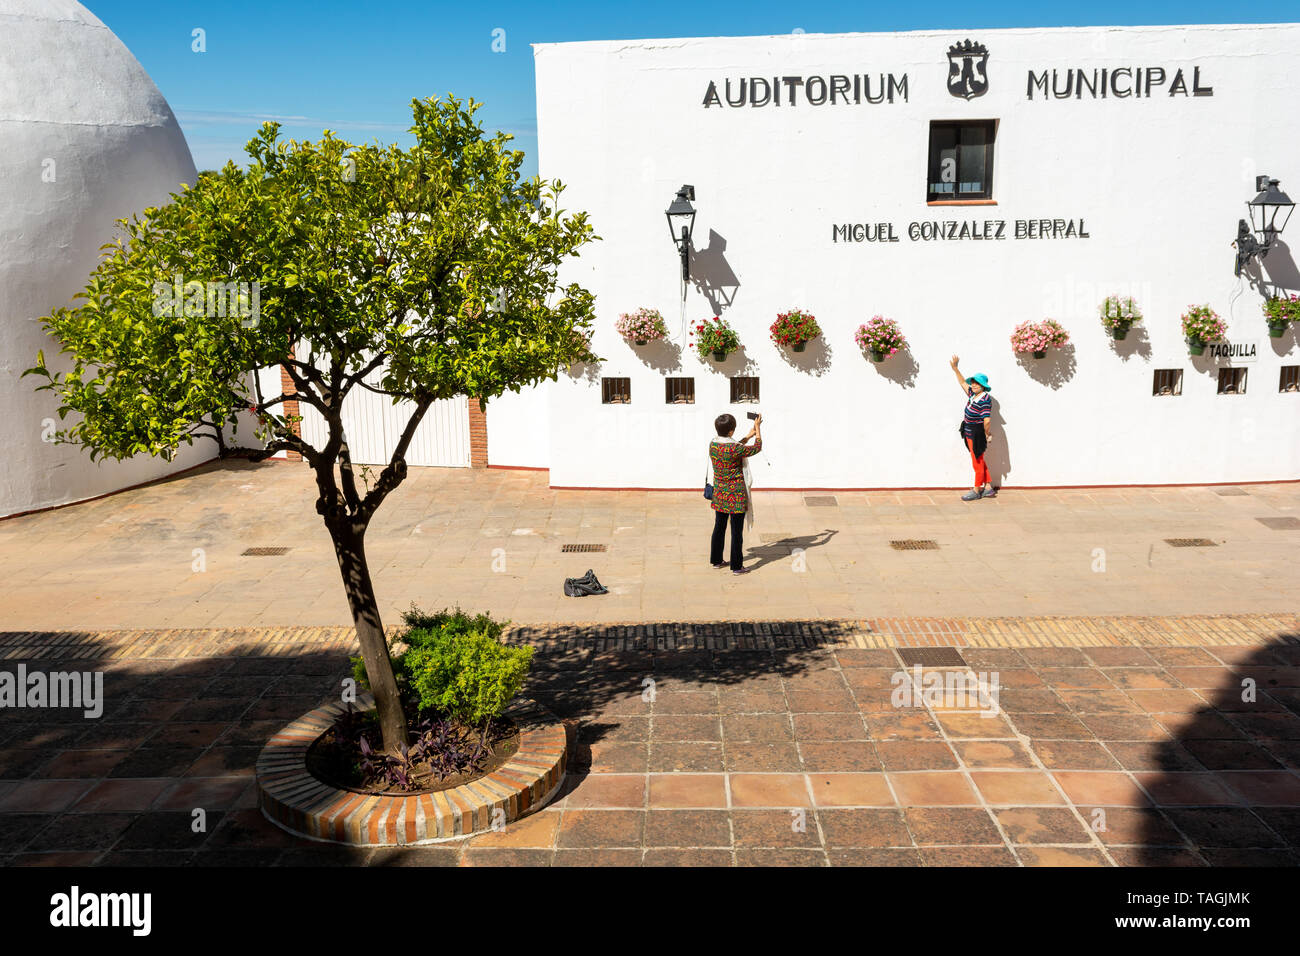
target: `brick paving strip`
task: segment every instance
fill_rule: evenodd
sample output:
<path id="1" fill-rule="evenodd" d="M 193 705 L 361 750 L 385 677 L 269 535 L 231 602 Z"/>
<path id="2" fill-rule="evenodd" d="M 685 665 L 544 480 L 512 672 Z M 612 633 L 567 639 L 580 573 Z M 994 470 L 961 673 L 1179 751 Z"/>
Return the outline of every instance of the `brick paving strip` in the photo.
<path id="1" fill-rule="evenodd" d="M 252 772 L 258 753 L 276 731 L 337 695 L 355 641 L 344 628 L 294 628 L 0 633 L 0 669 L 103 670 L 106 706 L 98 721 L 67 711 L 0 710 L 0 863 L 7 865 L 574 865 L 1300 865 L 1300 617 L 1283 614 L 1197 617 L 995 618 L 600 625 L 512 629 L 508 637 L 539 649 L 526 692 L 564 720 L 570 733 L 570 771 L 555 801 L 504 830 L 440 846 L 372 849 L 309 843 L 277 830 L 258 810 Z M 998 673 L 1001 692 L 991 717 L 928 703 L 899 708 L 891 699 L 902 647 L 958 647 L 970 671 Z"/>
<path id="2" fill-rule="evenodd" d="M 745 649 L 749 650 L 824 646 L 839 646 L 865 649 L 924 646 L 1028 647 L 1261 645 L 1280 639 L 1300 643 L 1300 615 L 1259 614 L 1167 617 L 901 618 L 854 620 L 750 621 L 662 623 L 580 623 L 558 626 L 510 626 L 505 633 L 506 642 L 531 645 L 544 652 L 588 648 L 603 650 Z M 62 631 L 0 631 L 0 660 L 64 658 L 153 659 L 201 658 L 257 648 L 259 654 L 297 653 L 305 650 L 357 653 L 357 645 L 351 627 L 284 627 L 270 628 L 149 629 Z"/>

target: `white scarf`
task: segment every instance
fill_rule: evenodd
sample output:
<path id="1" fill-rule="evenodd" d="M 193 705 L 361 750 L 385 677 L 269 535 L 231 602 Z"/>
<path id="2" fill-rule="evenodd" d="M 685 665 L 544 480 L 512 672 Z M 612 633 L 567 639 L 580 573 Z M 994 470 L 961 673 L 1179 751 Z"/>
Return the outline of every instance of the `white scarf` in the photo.
<path id="1" fill-rule="evenodd" d="M 748 457 L 742 457 L 741 460 L 743 477 L 746 488 L 748 503 L 745 520 L 746 530 L 752 530 L 754 523 L 754 504 L 752 492 L 752 477 Z M 718 436 L 713 440 L 725 444 L 738 444 L 734 438 Z M 708 457 L 708 469 L 705 474 L 712 478 L 713 474 L 713 461 L 710 453 Z"/>

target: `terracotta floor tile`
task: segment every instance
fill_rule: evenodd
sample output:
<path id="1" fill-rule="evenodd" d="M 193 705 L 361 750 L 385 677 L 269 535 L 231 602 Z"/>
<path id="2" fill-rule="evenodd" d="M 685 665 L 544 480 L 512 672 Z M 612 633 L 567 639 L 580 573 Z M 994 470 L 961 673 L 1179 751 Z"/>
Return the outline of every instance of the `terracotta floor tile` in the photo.
<path id="1" fill-rule="evenodd" d="M 1144 648 L 1136 647 L 1092 647 L 1083 649 L 1084 653 L 1092 662 L 1096 666 L 1104 668 L 1135 666 L 1150 666 L 1155 660 Z"/>
<path id="2" fill-rule="evenodd" d="M 467 842 L 475 847 L 550 848 L 554 846 L 561 816 L 561 812 L 534 812 L 518 820 L 508 823 L 503 830 L 486 832 L 474 836 Z"/>
<path id="3" fill-rule="evenodd" d="M 661 808 L 723 808 L 727 807 L 726 778 L 725 774 L 650 774 L 649 779 L 649 806 Z"/>
<path id="4" fill-rule="evenodd" d="M 989 715 L 982 713 L 958 713 L 937 711 L 936 718 L 948 736 L 959 738 L 974 738 L 1015 739 L 1015 733 L 1005 719 L 995 714 Z"/>
<path id="5" fill-rule="evenodd" d="M 655 715 L 650 736 L 653 742 L 679 741 L 721 741 L 721 723 L 718 716 L 682 715 Z"/>
<path id="6" fill-rule="evenodd" d="M 965 766 L 973 768 L 1030 768 L 1034 766 L 1032 758 L 1019 741 L 1011 740 L 984 741 L 980 740 L 955 740 L 952 745 Z"/>
<path id="7" fill-rule="evenodd" d="M 1142 709 L 1123 691 L 1114 689 L 1094 689 L 1068 690 L 1062 689 L 1057 692 L 1060 697 L 1073 713 L 1081 717 L 1087 723 L 1087 717 L 1093 715 L 1122 715 L 1126 714 L 1139 715 Z"/>
<path id="8" fill-rule="evenodd" d="M 738 848 L 735 852 L 737 866 L 748 867 L 815 867 L 828 865 L 825 852 L 819 849 L 784 848 L 776 849 L 760 849 Z"/>
<path id="9" fill-rule="evenodd" d="M 937 739 L 942 737 L 938 723 L 924 711 L 918 710 L 912 712 L 895 712 L 887 714 L 869 714 L 866 718 L 871 737 L 878 741 L 905 739 Z"/>
<path id="10" fill-rule="evenodd" d="M 846 689 L 808 691 L 788 690 L 786 695 L 791 713 L 856 713 L 858 709 L 853 695 Z"/>
<path id="11" fill-rule="evenodd" d="M 1175 689 L 1130 689 L 1125 692 L 1143 711 L 1154 714 L 1189 714 L 1205 707 L 1205 702 L 1195 691 L 1177 688 Z"/>
<path id="12" fill-rule="evenodd" d="M 176 783 L 170 779 L 123 779 L 102 781 L 90 788 L 83 783 L 83 788 L 89 790 L 72 808 L 78 812 L 146 811 L 163 792 Z M 248 780 L 240 780 L 243 786 L 247 786 Z"/>
<path id="13" fill-rule="evenodd" d="M 814 803 L 819 807 L 860 807 L 894 806 L 894 798 L 883 773 L 823 773 L 808 775 Z"/>
<path id="14" fill-rule="evenodd" d="M 798 749 L 802 757 L 802 768 L 807 772 L 868 772 L 880 770 L 882 766 L 877 751 L 877 745 L 869 741 L 838 741 L 834 742 L 807 742 L 799 744 Z"/>
<path id="15" fill-rule="evenodd" d="M 563 810 L 556 834 L 556 848 L 593 848 L 642 847 L 646 812 L 642 810 L 607 810 Z"/>
<path id="16" fill-rule="evenodd" d="M 509 848 L 493 847 L 468 847 L 465 851 L 460 864 L 466 866 L 519 867 L 547 867 L 551 865 L 555 851 L 546 849 Z"/>
<path id="17" fill-rule="evenodd" d="M 912 847 L 912 840 L 901 811 L 897 809 L 854 808 L 850 809 L 826 809 L 817 811 L 827 848 L 864 847 Z"/>
<path id="18" fill-rule="evenodd" d="M 889 773 L 888 777 L 900 806 L 959 806 L 978 804 L 978 798 L 963 775 L 955 771 L 924 771 L 911 773 Z"/>
<path id="19" fill-rule="evenodd" d="M 862 740 L 869 739 L 862 716 L 855 714 L 793 714 L 795 736 L 798 741 L 805 742 L 852 740 Z"/>
<path id="20" fill-rule="evenodd" d="M 1105 671 L 1106 676 L 1117 686 L 1124 689 L 1172 689 L 1181 686 L 1161 667 L 1125 667 L 1123 668 L 1110 668 Z"/>
<path id="21" fill-rule="evenodd" d="M 648 768 L 648 745 L 642 742 L 598 741 L 587 745 L 588 769 L 594 773 L 645 773 Z M 575 761 L 568 766 L 575 771 L 580 768 Z"/>
<path id="22" fill-rule="evenodd" d="M 987 803 L 993 805 L 1025 806 L 1065 804 L 1065 800 L 1056 789 L 1048 775 L 1038 771 L 1001 771 L 979 770 L 970 772 L 971 779 Z"/>
<path id="23" fill-rule="evenodd" d="M 856 848 L 828 849 L 827 853 L 831 866 L 864 867 L 914 867 L 922 865 L 921 854 L 916 848 Z"/>
<path id="24" fill-rule="evenodd" d="M 722 719 L 723 739 L 728 742 L 735 741 L 785 741 L 794 739 L 794 732 L 790 716 L 784 713 L 776 714 L 723 715 Z"/>
<path id="25" fill-rule="evenodd" d="M 1180 807 L 1161 810 L 1168 819 L 1200 848 L 1223 848 L 1236 849 L 1259 848 L 1280 848 L 1285 842 L 1247 808 L 1216 808 Z"/>
<path id="26" fill-rule="evenodd" d="M 1243 802 L 1240 796 L 1216 774 L 1205 772 L 1138 772 L 1133 775 L 1151 797 L 1157 806 L 1176 806 L 1237 805 Z"/>
<path id="27" fill-rule="evenodd" d="M 749 774 L 738 773 L 729 775 L 729 779 L 732 807 L 807 807 L 811 805 L 805 778 L 802 774 Z"/>
<path id="28" fill-rule="evenodd" d="M 1111 682 L 1101 670 L 1091 666 L 1067 666 L 1063 667 L 1045 666 L 1037 668 L 1037 672 L 1044 684 L 1058 691 L 1064 689 L 1112 688 Z"/>
<path id="29" fill-rule="evenodd" d="M 1013 844 L 1091 844 L 1090 830 L 1070 809 L 1052 807 L 1042 808 L 1013 807 L 992 810 L 993 814 Z"/>
<path id="30" fill-rule="evenodd" d="M 1264 749 L 1244 741 L 1214 740 L 1198 740 L 1181 740 L 1182 747 L 1209 770 L 1275 770 L 1282 769 L 1280 763 Z"/>
<path id="31" fill-rule="evenodd" d="M 976 868 L 1002 866 L 1017 866 L 1016 859 L 1006 847 L 989 847 L 961 846 L 959 847 L 923 847 L 919 850 L 924 866 Z"/>
<path id="32" fill-rule="evenodd" d="M 786 809 L 735 809 L 731 811 L 732 831 L 736 847 L 815 847 L 820 849 L 821 844 L 813 811 L 803 808 Z"/>
<path id="33" fill-rule="evenodd" d="M 1043 739 L 1088 740 L 1094 739 L 1093 733 L 1074 716 L 1065 714 L 1013 714 L 1012 723 L 1019 732 L 1035 740 Z"/>
<path id="34" fill-rule="evenodd" d="M 1149 801 L 1127 774 L 1118 772 L 1072 771 L 1054 770 L 1052 775 L 1066 793 L 1067 797 L 1087 815 L 1086 808 L 1110 806 L 1140 807 L 1149 805 Z"/>
<path id="35" fill-rule="evenodd" d="M 661 773 L 672 772 L 722 772 L 725 768 L 724 749 L 722 743 L 708 742 L 681 742 L 652 740 L 649 745 L 646 765 L 651 772 Z"/>
<path id="36" fill-rule="evenodd" d="M 630 808 L 645 806 L 647 778 L 643 775 L 629 774 L 593 774 L 582 777 L 570 776 L 561 791 L 564 809 L 576 809 L 602 807 L 621 807 Z"/>
<path id="37" fill-rule="evenodd" d="M 1250 805 L 1254 807 L 1300 807 L 1300 776 L 1286 771 L 1221 771 L 1215 775 L 1218 779 Z"/>
<path id="38" fill-rule="evenodd" d="M 752 741 L 748 742 L 728 742 L 725 747 L 724 761 L 727 772 L 773 772 L 796 773 L 803 769 L 797 746 L 791 741 Z"/>
<path id="39" fill-rule="evenodd" d="M 1090 741 L 1042 740 L 1033 742 L 1032 750 L 1048 769 L 1096 770 L 1121 770 L 1120 765 L 1100 743 Z"/>
<path id="40" fill-rule="evenodd" d="M 641 866 L 668 867 L 733 867 L 733 852 L 729 849 L 692 849 L 650 848 L 645 851 Z"/>
<path id="41" fill-rule="evenodd" d="M 1200 852 L 1211 867 L 1294 867 L 1300 864 L 1300 853 L 1283 849 L 1270 849 L 1202 848 Z"/>
<path id="42" fill-rule="evenodd" d="M 1155 740 L 1168 739 L 1170 735 L 1158 722 L 1147 716 L 1134 714 L 1080 714 L 1080 720 L 1095 736 L 1103 740 Z"/>
<path id="43" fill-rule="evenodd" d="M 586 868 L 623 867 L 636 867 L 641 865 L 643 850 L 631 848 L 614 849 L 602 848 L 559 848 L 554 851 L 551 867 L 582 867 Z"/>
<path id="44" fill-rule="evenodd" d="M 730 847 L 732 842 L 729 812 L 724 810 L 652 809 L 648 813 L 645 832 L 645 846 L 650 847 L 671 847 L 686 848 L 709 847 Z"/>
<path id="45" fill-rule="evenodd" d="M 1192 850 L 1167 847 L 1135 847 L 1119 846 L 1108 847 L 1108 851 L 1118 866 L 1131 867 L 1203 867 L 1208 864 Z"/>
<path id="46" fill-rule="evenodd" d="M 1124 769 L 1132 771 L 1144 771 L 1193 772 L 1205 769 L 1199 761 L 1173 740 L 1131 742 L 1108 741 L 1105 746 Z"/>
<path id="47" fill-rule="evenodd" d="M 1067 867 L 1090 866 L 1106 866 L 1110 865 L 1102 853 L 1098 850 L 1090 848 L 1060 847 L 1018 847 L 1016 851 L 1023 866 Z"/>
<path id="48" fill-rule="evenodd" d="M 951 747 L 945 741 L 911 740 L 879 741 L 875 746 L 884 769 L 894 771 L 923 770 L 955 770 L 959 765 Z"/>

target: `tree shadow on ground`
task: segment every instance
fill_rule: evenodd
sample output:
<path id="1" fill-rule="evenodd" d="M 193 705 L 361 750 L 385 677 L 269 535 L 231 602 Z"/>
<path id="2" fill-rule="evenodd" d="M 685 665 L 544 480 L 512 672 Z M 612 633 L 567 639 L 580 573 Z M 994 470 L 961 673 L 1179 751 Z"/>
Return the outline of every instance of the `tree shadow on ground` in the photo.
<path id="1" fill-rule="evenodd" d="M 118 631 L 110 639 L 98 632 L 0 632 L 0 648 L 11 653 L 0 671 L 103 673 L 103 715 L 89 720 L 81 708 L 0 709 L 0 865 L 151 866 L 322 866 L 452 862 L 467 844 L 459 842 L 433 847 L 375 849 L 309 841 L 277 828 L 259 810 L 253 768 L 271 736 L 316 707 L 339 701 L 355 650 L 332 645 L 291 647 L 295 640 L 313 640 L 309 632 L 284 635 L 279 645 L 249 639 L 249 630 L 208 631 L 190 658 L 122 657 Z M 727 695 L 780 685 L 779 679 L 837 666 L 831 646 L 802 646 L 798 622 L 770 625 L 761 639 L 756 625 L 718 624 L 649 624 L 644 632 L 662 635 L 627 642 L 641 649 L 608 652 L 610 628 L 516 628 L 507 635 L 513 644 L 527 639 L 536 649 L 533 668 L 523 692 L 550 709 L 569 730 L 569 789 L 589 770 L 592 743 L 645 739 L 655 696 L 662 713 L 683 713 L 674 703 L 699 700 L 698 692 L 715 692 L 714 717 L 731 705 Z M 128 809 L 119 791 L 94 806 L 95 790 L 105 784 L 139 791 Z M 664 643 L 721 644 L 725 634 L 734 649 L 665 649 Z M 156 654 L 186 634 L 162 633 L 145 652 Z M 708 745 L 681 743 L 685 759 Z M 202 809 L 205 828 L 194 832 L 194 811 Z M 832 642 L 837 624 L 818 622 Z M 776 647 L 751 651 L 766 640 Z"/>
<path id="2" fill-rule="evenodd" d="M 1145 759 L 1153 776 L 1142 781 L 1147 792 L 1163 796 L 1161 808 L 1144 811 L 1137 858 L 1140 865 L 1200 865 L 1201 859 L 1213 866 L 1300 865 L 1300 806 L 1295 775 L 1300 769 L 1300 634 L 1280 634 L 1274 642 L 1251 651 L 1227 668 L 1232 677 L 1215 689 L 1198 691 L 1209 705 L 1178 715 L 1158 715 L 1173 736 L 1150 746 Z"/>

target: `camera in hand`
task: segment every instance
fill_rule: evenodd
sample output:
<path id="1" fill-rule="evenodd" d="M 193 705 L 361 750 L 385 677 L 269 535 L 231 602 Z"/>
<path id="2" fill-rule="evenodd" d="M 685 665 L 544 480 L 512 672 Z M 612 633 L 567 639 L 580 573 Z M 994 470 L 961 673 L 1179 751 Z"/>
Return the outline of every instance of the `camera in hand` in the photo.
<path id="1" fill-rule="evenodd" d="M 757 419 L 758 413 L 750 411 L 746 413 L 746 417 L 751 421 Z"/>

